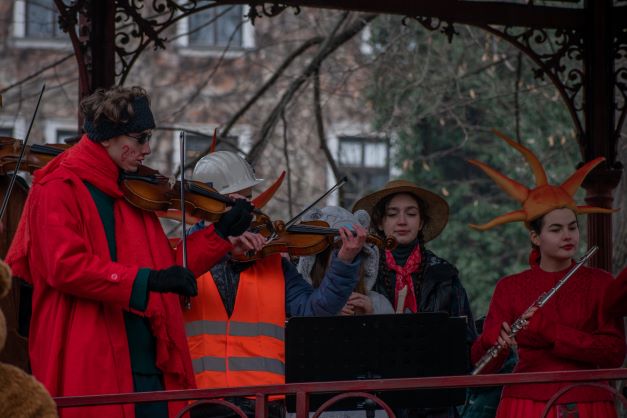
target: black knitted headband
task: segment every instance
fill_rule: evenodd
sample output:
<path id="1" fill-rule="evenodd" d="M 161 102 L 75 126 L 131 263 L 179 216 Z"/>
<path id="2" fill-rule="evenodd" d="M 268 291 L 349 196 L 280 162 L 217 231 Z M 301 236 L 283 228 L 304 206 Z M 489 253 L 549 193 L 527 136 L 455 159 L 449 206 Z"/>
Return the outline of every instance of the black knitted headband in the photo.
<path id="1" fill-rule="evenodd" d="M 135 97 L 135 99 L 132 103 L 132 107 L 134 111 L 134 116 L 125 123 L 115 123 L 105 118 L 99 121 L 97 125 L 92 120 L 86 119 L 84 123 L 84 129 L 91 140 L 99 142 L 118 136 L 130 133 L 139 133 L 155 127 L 155 122 L 146 96 Z"/>

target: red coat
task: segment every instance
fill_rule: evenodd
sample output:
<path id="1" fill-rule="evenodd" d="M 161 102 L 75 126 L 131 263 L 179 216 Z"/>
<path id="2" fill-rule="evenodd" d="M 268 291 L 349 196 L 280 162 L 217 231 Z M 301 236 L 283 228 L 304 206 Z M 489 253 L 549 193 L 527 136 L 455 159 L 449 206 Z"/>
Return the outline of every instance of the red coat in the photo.
<path id="1" fill-rule="evenodd" d="M 14 240 L 6 259 L 15 274 L 33 284 L 33 307 L 30 331 L 29 349 L 33 373 L 54 396 L 61 396 L 134 392 L 123 311 L 128 309 L 134 280 L 140 268 L 162 269 L 181 262 L 181 257 L 172 250 L 156 216 L 152 213 L 137 209 L 126 202 L 117 183 L 118 169 L 102 146 L 83 137 L 80 142 L 35 174 L 35 180 Z M 163 372 L 166 389 L 194 388 L 194 377 L 186 341 L 180 303 L 178 295 L 151 292 L 146 312 L 136 312 L 147 317 L 156 340 L 158 368 Z M 231 248 L 230 243 L 220 238 L 211 227 L 189 237 L 189 267 L 198 275 L 204 273 Z M 114 209 L 117 262 L 111 261 L 105 232 L 94 201 L 82 180 L 87 181 L 114 198 Z M 134 418 L 134 406 L 130 404 L 123 406 L 108 406 L 89 408 L 72 408 L 61 411 L 63 417 L 84 417 L 97 416 Z M 170 405 L 170 415 L 182 405 Z"/>
<path id="2" fill-rule="evenodd" d="M 604 292 L 612 281 L 611 275 L 600 269 L 581 267 L 560 289 L 547 304 L 535 313 L 526 329 L 519 332 L 516 338 L 519 358 L 514 372 L 560 371 L 620 367 L 625 356 L 625 337 L 621 321 L 605 322 L 600 308 Z M 472 360 L 474 364 L 496 342 L 502 322 L 513 323 L 540 295 L 553 287 L 566 273 L 569 269 L 557 272 L 545 272 L 536 264 L 530 269 L 502 279 L 497 283 L 481 335 L 474 343 L 472 349 Z M 502 396 L 545 401 L 570 383 L 548 383 L 505 386 Z M 608 391 L 580 386 L 561 397 L 559 403 L 612 400 L 612 396 Z M 495 373 L 508 353 L 504 350 L 501 355 L 485 368 L 485 373 Z"/>

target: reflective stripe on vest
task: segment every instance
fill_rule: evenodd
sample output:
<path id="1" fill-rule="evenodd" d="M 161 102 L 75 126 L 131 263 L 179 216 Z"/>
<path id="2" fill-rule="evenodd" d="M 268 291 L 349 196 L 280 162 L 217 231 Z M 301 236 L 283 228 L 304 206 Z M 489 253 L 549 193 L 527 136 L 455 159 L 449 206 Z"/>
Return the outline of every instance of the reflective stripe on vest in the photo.
<path id="1" fill-rule="evenodd" d="M 192 300 L 192 309 L 184 313 L 186 323 L 185 327 L 198 388 L 233 387 L 284 383 L 285 357 L 284 339 L 285 309 L 285 282 L 280 255 L 274 255 L 258 261 L 251 267 L 241 273 L 233 313 L 229 319 L 217 287 L 210 272 L 198 278 L 198 296 Z"/>
<path id="2" fill-rule="evenodd" d="M 229 371 L 262 371 L 280 374 L 285 374 L 285 364 L 281 361 L 272 358 L 248 357 L 229 357 Z M 224 358 L 206 356 L 192 360 L 194 373 L 201 373 L 206 371 L 221 372 L 226 372 L 226 362 Z"/>
<path id="3" fill-rule="evenodd" d="M 236 336 L 245 336 L 249 337 L 264 336 L 275 338 L 284 342 L 284 328 L 271 323 L 251 323 L 231 321 L 229 329 L 229 335 Z M 187 337 L 197 336 L 203 334 L 213 335 L 220 334 L 226 334 L 227 326 L 227 322 L 219 321 L 200 320 L 198 321 L 189 322 L 185 326 Z"/>

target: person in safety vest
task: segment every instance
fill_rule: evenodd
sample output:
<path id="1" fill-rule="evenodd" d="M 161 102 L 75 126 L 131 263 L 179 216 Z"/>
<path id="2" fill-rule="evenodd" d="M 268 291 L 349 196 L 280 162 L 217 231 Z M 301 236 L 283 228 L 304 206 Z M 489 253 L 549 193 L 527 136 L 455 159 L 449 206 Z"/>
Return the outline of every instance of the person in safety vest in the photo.
<path id="1" fill-rule="evenodd" d="M 207 273 L 197 279 L 199 292 L 198 297 L 192 299 L 192 308 L 184 313 L 188 341 L 198 388 L 215 388 L 283 384 L 285 363 L 284 326 L 287 316 L 329 316 L 338 314 L 346 304 L 359 278 L 360 254 L 368 233 L 360 224 L 352 225 L 353 233 L 346 226 L 340 227 L 341 248 L 333 254 L 330 266 L 319 288 L 314 290 L 288 259 L 276 254 L 251 262 L 239 263 L 227 256 Z M 201 158 L 193 172 L 193 180 L 211 183 L 216 190 L 223 194 L 236 193 L 250 198 L 252 187 L 263 181 L 255 177 L 252 167 L 238 154 L 227 151 L 218 151 Z M 191 410 L 191 417 L 236 417 L 234 410 L 214 405 L 200 404 Z M 266 240 L 260 235 L 249 231 L 232 240 L 237 248 L 259 250 Z M 249 416 L 255 415 L 254 401 L 244 398 L 228 399 Z M 282 400 L 270 398 L 269 413 L 271 417 L 283 417 L 285 412 Z M 202 230 L 203 224 L 192 229 Z"/>
<path id="2" fill-rule="evenodd" d="M 32 319 L 30 325 L 29 352 L 34 376 L 43 383 L 52 396 L 69 396 L 122 393 L 193 388 L 195 383 L 191 360 L 187 347 L 179 295 L 197 295 L 196 277 L 207 271 L 233 247 L 226 237 L 240 234 L 247 229 L 252 218 L 250 203 L 241 200 L 215 224 L 189 237 L 188 268 L 181 267 L 182 253 L 173 251 L 155 214 L 133 206 L 125 200 L 119 181 L 123 173 L 137 171 L 151 150 L 149 140 L 155 124 L 147 93 L 140 87 L 115 87 L 108 90 L 99 89 L 81 102 L 85 133 L 78 142 L 35 173 L 33 185 L 6 260 L 15 275 L 33 285 Z M 61 417 L 106 417 L 110 418 L 173 417 L 186 403 L 155 402 L 61 409 Z"/>

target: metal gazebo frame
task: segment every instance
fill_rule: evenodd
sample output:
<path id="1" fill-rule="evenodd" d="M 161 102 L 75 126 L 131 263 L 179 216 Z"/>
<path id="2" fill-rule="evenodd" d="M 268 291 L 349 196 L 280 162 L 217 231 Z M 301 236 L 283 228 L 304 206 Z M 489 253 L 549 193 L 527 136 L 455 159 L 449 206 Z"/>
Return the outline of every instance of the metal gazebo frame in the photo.
<path id="1" fill-rule="evenodd" d="M 455 33 L 454 24 L 467 24 L 479 27 L 508 41 L 527 55 L 537 65 L 536 76 L 549 78 L 560 94 L 572 118 L 583 162 L 602 156 L 607 160 L 589 174 L 583 185 L 587 192 L 586 202 L 593 206 L 612 207 L 613 194 L 622 176 L 622 164 L 617 159 L 617 145 L 627 112 L 627 0 L 559 0 L 547 2 L 558 6 L 539 5 L 537 1 L 509 2 L 456 0 L 422 1 L 390 0 L 286 0 L 278 2 L 218 0 L 214 2 L 199 0 L 184 1 L 168 0 L 139 1 L 129 0 L 77 0 L 68 6 L 61 0 L 54 0 L 59 11 L 61 25 L 71 38 L 79 70 L 79 99 L 99 87 L 108 87 L 124 81 L 132 65 L 147 47 L 164 48 L 162 32 L 175 22 L 197 11 L 223 4 L 250 4 L 251 18 L 274 16 L 289 8 L 311 7 L 399 15 L 414 19 L 430 30 L 440 30 L 452 40 Z M 590 262 L 595 266 L 611 271 L 612 249 L 612 215 L 593 214 L 588 217 L 588 244 L 600 246 L 600 250 Z M 550 30 L 557 47 L 553 50 L 546 49 Z M 159 15 L 157 19 L 147 15 Z"/>

